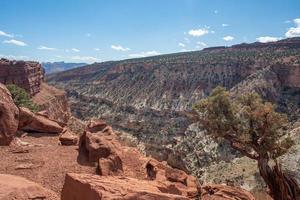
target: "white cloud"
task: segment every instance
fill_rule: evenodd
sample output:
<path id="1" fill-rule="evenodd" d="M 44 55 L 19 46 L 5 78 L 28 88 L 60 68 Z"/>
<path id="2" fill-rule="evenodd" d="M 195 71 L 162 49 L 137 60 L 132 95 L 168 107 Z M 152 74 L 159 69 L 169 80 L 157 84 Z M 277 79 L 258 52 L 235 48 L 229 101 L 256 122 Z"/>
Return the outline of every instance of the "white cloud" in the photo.
<path id="1" fill-rule="evenodd" d="M 11 38 L 14 36 L 11 34 L 5 33 L 5 32 L 0 30 L 0 36 L 3 36 Z"/>
<path id="2" fill-rule="evenodd" d="M 178 42 L 178 46 L 182 47 L 186 47 L 184 46 L 186 45 L 180 42 L 179 44 Z"/>
<path id="3" fill-rule="evenodd" d="M 100 51 L 100 49 L 98 48 L 94 48 L 95 51 Z"/>
<path id="4" fill-rule="evenodd" d="M 205 47 L 207 46 L 207 44 L 203 42 L 199 41 L 198 40 L 197 45 L 199 45 Z"/>
<path id="5" fill-rule="evenodd" d="M 13 60 L 27 60 L 30 58 L 27 56 L 22 56 L 8 55 L 4 55 L 0 54 L 0 58 L 5 58 Z"/>
<path id="6" fill-rule="evenodd" d="M 40 46 L 36 49 L 43 50 L 47 50 L 51 51 L 58 50 L 56 48 L 48 47 L 44 46 Z"/>
<path id="7" fill-rule="evenodd" d="M 288 30 L 285 34 L 285 36 L 289 38 L 294 37 L 300 37 L 300 18 L 297 18 L 292 21 L 295 23 L 296 27 L 292 27 L 288 29 Z"/>
<path id="8" fill-rule="evenodd" d="M 297 18 L 292 21 L 297 25 L 298 28 L 300 25 L 300 18 Z"/>
<path id="9" fill-rule="evenodd" d="M 220 12 L 218 10 L 214 10 L 214 13 L 217 14 Z"/>
<path id="10" fill-rule="evenodd" d="M 205 28 L 203 29 L 193 29 L 188 32 L 188 34 L 195 37 L 199 37 L 205 35 L 209 33 L 209 30 Z"/>
<path id="11" fill-rule="evenodd" d="M 223 40 L 227 41 L 231 41 L 234 40 L 234 37 L 232 36 L 227 36 L 223 37 Z"/>
<path id="12" fill-rule="evenodd" d="M 228 24 L 223 23 L 222 26 L 223 27 L 228 27 L 230 25 Z"/>
<path id="13" fill-rule="evenodd" d="M 156 51 L 149 51 L 147 52 L 143 52 L 135 54 L 130 54 L 129 57 L 134 58 L 141 57 L 145 57 L 159 55 L 160 53 Z"/>
<path id="14" fill-rule="evenodd" d="M 271 42 L 275 42 L 283 38 L 278 37 L 264 36 L 256 38 L 257 41 L 263 43 Z"/>
<path id="15" fill-rule="evenodd" d="M 179 51 L 183 52 L 194 51 L 192 50 L 186 49 L 182 49 Z"/>
<path id="16" fill-rule="evenodd" d="M 75 60 L 87 62 L 97 62 L 102 60 L 91 56 L 73 56 L 69 58 L 73 59 L 71 60 Z"/>
<path id="17" fill-rule="evenodd" d="M 75 48 L 70 49 L 74 52 L 80 52 L 80 50 L 76 48 Z"/>
<path id="18" fill-rule="evenodd" d="M 19 46 L 26 46 L 28 45 L 24 42 L 17 40 L 12 39 L 10 40 L 4 40 L 3 43 L 12 44 Z"/>
<path id="19" fill-rule="evenodd" d="M 130 49 L 130 48 L 119 46 L 121 45 L 111 45 L 111 48 L 117 51 L 129 51 Z"/>

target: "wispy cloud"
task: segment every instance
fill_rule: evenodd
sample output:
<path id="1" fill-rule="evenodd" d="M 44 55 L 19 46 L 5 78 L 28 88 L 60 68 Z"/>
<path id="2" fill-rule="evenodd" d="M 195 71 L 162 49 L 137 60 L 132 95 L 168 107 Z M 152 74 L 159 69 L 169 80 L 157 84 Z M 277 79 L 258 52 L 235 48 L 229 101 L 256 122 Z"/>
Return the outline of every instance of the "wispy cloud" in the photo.
<path id="1" fill-rule="evenodd" d="M 223 37 L 223 40 L 227 41 L 231 41 L 234 40 L 234 37 L 232 36 L 227 36 Z"/>
<path id="2" fill-rule="evenodd" d="M 198 40 L 197 45 L 199 45 L 205 47 L 207 46 L 207 44 L 203 42 L 199 41 Z"/>
<path id="3" fill-rule="evenodd" d="M 130 49 L 131 48 L 123 47 L 120 45 L 111 45 L 111 48 L 117 51 L 129 51 Z"/>
<path id="4" fill-rule="evenodd" d="M 292 27 L 288 29 L 288 30 L 285 34 L 285 36 L 289 38 L 294 37 L 300 37 L 300 18 L 297 18 L 292 21 L 295 23 L 296 27 Z"/>
<path id="5" fill-rule="evenodd" d="M 100 51 L 100 49 L 98 48 L 94 48 L 94 51 Z"/>
<path id="6" fill-rule="evenodd" d="M 130 54 L 129 57 L 133 58 L 144 57 L 153 56 L 161 54 L 160 53 L 156 51 L 146 51 L 148 52 L 143 52 L 135 54 Z"/>
<path id="7" fill-rule="evenodd" d="M 3 43 L 11 44 L 19 46 L 27 46 L 27 44 L 25 42 L 13 39 L 9 40 L 4 40 Z"/>
<path id="8" fill-rule="evenodd" d="M 69 58 L 73 59 L 71 60 L 75 60 L 87 62 L 98 62 L 102 60 L 95 57 L 89 56 L 73 56 Z"/>
<path id="9" fill-rule="evenodd" d="M 230 25 L 228 24 L 223 23 L 222 26 L 223 27 L 228 27 Z"/>
<path id="10" fill-rule="evenodd" d="M 85 36 L 87 37 L 91 37 L 92 36 L 91 33 L 86 33 Z"/>
<path id="11" fill-rule="evenodd" d="M 275 42 L 283 38 L 278 37 L 264 36 L 256 38 L 257 41 L 263 43 L 271 42 Z"/>
<path id="12" fill-rule="evenodd" d="M 0 30 L 0 36 L 5 36 L 6 37 L 13 38 L 13 35 L 11 34 L 9 34 L 5 32 Z"/>
<path id="13" fill-rule="evenodd" d="M 209 33 L 209 30 L 205 28 L 201 29 L 192 29 L 187 33 L 190 35 L 194 37 L 199 37 L 205 35 Z"/>
<path id="14" fill-rule="evenodd" d="M 218 14 L 220 12 L 218 10 L 214 10 L 214 14 Z"/>
<path id="15" fill-rule="evenodd" d="M 41 50 L 45 50 L 54 51 L 58 49 L 54 48 L 45 46 L 40 46 L 36 49 Z"/>
<path id="16" fill-rule="evenodd" d="M 72 48 L 71 51 L 76 52 L 80 52 L 80 50 L 76 48 Z"/>
<path id="17" fill-rule="evenodd" d="M 183 47 L 185 47 L 185 44 L 180 42 L 179 41 L 178 46 Z"/>

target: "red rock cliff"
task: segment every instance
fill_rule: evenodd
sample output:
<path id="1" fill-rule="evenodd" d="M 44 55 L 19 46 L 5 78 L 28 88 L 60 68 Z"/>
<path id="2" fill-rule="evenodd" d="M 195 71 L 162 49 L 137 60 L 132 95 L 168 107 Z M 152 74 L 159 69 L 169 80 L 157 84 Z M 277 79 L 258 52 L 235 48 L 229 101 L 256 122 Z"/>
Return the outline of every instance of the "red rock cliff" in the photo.
<path id="1" fill-rule="evenodd" d="M 12 61 L 5 59 L 1 59 L 0 62 L 0 83 L 7 84 L 15 84 L 23 88 L 29 93 L 33 96 L 33 95 L 37 94 L 40 90 L 41 82 L 43 81 L 44 77 L 44 71 L 41 65 L 37 62 L 27 61 L 28 62 L 22 61 Z"/>

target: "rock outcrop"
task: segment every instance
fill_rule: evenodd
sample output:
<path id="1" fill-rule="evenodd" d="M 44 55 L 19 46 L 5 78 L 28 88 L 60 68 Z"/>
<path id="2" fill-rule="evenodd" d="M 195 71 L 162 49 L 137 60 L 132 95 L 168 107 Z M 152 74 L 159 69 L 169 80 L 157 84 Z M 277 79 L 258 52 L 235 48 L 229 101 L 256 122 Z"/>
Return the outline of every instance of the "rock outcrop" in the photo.
<path id="1" fill-rule="evenodd" d="M 71 116 L 70 108 L 68 104 L 68 100 L 66 96 L 64 91 L 58 89 L 52 86 L 50 86 L 45 83 L 41 83 L 41 88 L 40 92 L 35 95 L 32 99 L 34 103 L 38 105 L 41 110 L 42 110 L 44 115 L 48 116 L 49 119 L 55 120 L 63 123 L 67 123 L 69 120 Z"/>
<path id="2" fill-rule="evenodd" d="M 196 179 L 193 177 L 180 170 L 172 168 L 165 163 L 160 162 L 154 159 L 143 156 L 137 149 L 120 144 L 116 135 L 110 126 L 108 126 L 103 120 L 91 120 L 88 124 L 85 133 L 81 136 L 80 143 L 80 153 L 85 154 L 89 162 L 98 163 L 98 170 L 100 175 L 110 179 L 110 176 L 121 176 L 113 181 L 117 182 L 123 178 L 127 182 L 134 184 L 139 182 L 152 185 L 156 185 L 156 187 L 160 188 L 160 192 L 170 194 L 179 195 L 185 198 L 194 198 L 200 195 L 200 186 Z M 123 189 L 118 185 L 117 185 L 109 190 L 120 190 L 120 194 Z M 148 190 L 142 185 L 138 191 L 134 191 L 135 194 L 140 190 Z M 128 192 L 131 187 L 124 189 Z M 152 191 L 157 193 L 158 189 Z M 71 187 L 66 184 L 66 188 Z M 67 179 L 65 184 L 69 183 Z M 112 187 L 114 186 L 103 186 L 106 187 Z M 96 183 L 88 183 L 92 185 Z M 103 180 L 100 177 L 99 180 Z M 146 192 L 152 192 L 150 190 Z"/>
<path id="3" fill-rule="evenodd" d="M 5 86 L 0 83 L 0 97 L 1 95 L 0 102 L 0 145 L 9 145 L 10 143 L 13 139 L 15 135 L 18 128 L 19 118 L 19 111 L 18 109 L 15 105 L 11 97 L 10 93 Z"/>
<path id="4" fill-rule="evenodd" d="M 0 199 L 3 200 L 13 200 L 11 199 L 20 200 L 32 200 L 34 199 L 39 200 L 37 199 L 44 200 L 59 200 L 59 197 L 53 192 L 49 190 L 44 188 L 40 185 L 36 183 L 30 181 L 24 178 L 12 175 L 4 174 L 0 174 Z"/>
<path id="5" fill-rule="evenodd" d="M 20 113 L 19 114 L 19 130 L 31 131 L 33 132 L 52 133 L 57 134 L 62 132 L 63 131 L 63 127 L 57 122 L 49 119 L 46 117 L 42 115 L 32 113 L 29 109 L 22 107 L 20 108 L 19 109 Z"/>
<path id="6" fill-rule="evenodd" d="M 24 89 L 33 96 L 39 92 L 41 83 L 44 78 L 44 71 L 40 64 L 38 62 L 12 61 L 5 59 L 1 59 L 0 62 L 0 83 L 7 84 L 15 84 Z"/>
<path id="7" fill-rule="evenodd" d="M 65 128 L 62 133 L 59 137 L 59 140 L 62 146 L 63 145 L 69 146 L 72 145 L 76 145 L 78 141 L 78 136 L 66 128 Z"/>

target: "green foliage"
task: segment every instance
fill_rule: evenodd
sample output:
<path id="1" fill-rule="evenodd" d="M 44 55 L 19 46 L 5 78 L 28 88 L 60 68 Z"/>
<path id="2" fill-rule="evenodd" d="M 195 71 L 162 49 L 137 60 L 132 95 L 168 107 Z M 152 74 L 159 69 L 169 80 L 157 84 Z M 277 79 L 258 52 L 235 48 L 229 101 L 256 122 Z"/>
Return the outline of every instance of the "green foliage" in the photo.
<path id="1" fill-rule="evenodd" d="M 223 138 L 231 142 L 231 146 L 252 159 L 258 159 L 262 157 L 267 158 L 275 158 L 285 153 L 293 144 L 290 138 L 286 136 L 286 132 L 284 128 L 288 121 L 286 115 L 276 112 L 273 104 L 269 102 L 263 102 L 260 96 L 256 93 L 250 93 L 238 96 L 237 98 L 231 98 L 228 91 L 221 87 L 216 87 L 209 97 L 200 101 L 200 102 L 193 107 L 199 115 L 200 123 L 203 128 L 210 134 L 216 138 Z"/>
<path id="2" fill-rule="evenodd" d="M 31 99 L 29 94 L 22 88 L 21 88 L 16 85 L 12 84 L 11 84 L 6 85 L 6 86 L 10 92 L 14 101 L 15 104 L 19 107 L 25 107 L 29 109 L 34 112 L 38 112 L 40 110 L 39 106 L 33 103 Z"/>

